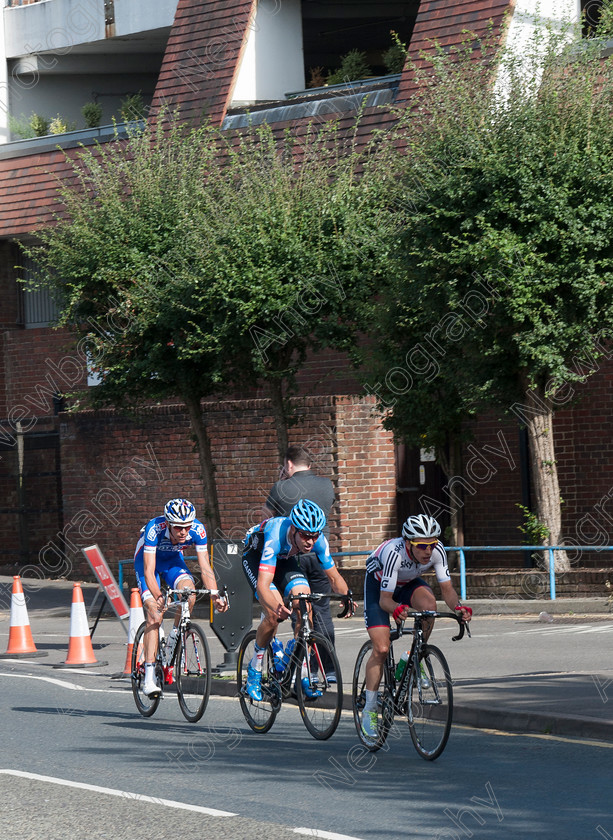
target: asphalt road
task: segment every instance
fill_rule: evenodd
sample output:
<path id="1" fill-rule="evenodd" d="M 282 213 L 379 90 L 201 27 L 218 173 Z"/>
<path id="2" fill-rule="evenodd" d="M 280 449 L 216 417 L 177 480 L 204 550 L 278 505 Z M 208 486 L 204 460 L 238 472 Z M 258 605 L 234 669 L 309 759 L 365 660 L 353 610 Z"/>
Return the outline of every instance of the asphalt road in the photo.
<path id="1" fill-rule="evenodd" d="M 145 720 L 137 714 L 127 682 L 110 683 L 94 673 L 55 671 L 25 663 L 2 663 L 0 670 L 5 726 L 0 748 L 0 836 L 16 840 L 142 840 L 179 836 L 187 840 L 277 838 L 304 836 L 370 840 L 455 837 L 576 840 L 613 839 L 613 814 L 610 791 L 613 745 L 547 736 L 512 735 L 454 726 L 445 754 L 436 762 L 425 762 L 415 754 L 406 728 L 400 721 L 386 751 L 368 755 L 358 744 L 350 715 L 344 715 L 336 734 L 328 742 L 317 742 L 308 735 L 295 708 L 284 707 L 270 733 L 258 737 L 245 726 L 236 698 L 212 697 L 203 722 L 193 725 L 182 719 L 175 696 L 166 696 L 155 717 Z"/>
<path id="2" fill-rule="evenodd" d="M 128 681 L 110 678 L 124 667 L 126 634 L 116 619 L 102 619 L 93 638 L 97 658 L 109 664 L 74 670 L 58 669 L 66 655 L 69 625 L 66 609 L 31 609 L 33 634 L 42 657 L 31 661 L 0 659 L 3 735 L 0 741 L 0 838 L 15 840 L 141 840 L 171 837 L 199 840 L 307 837 L 360 840 L 454 838 L 533 840 L 613 840 L 613 810 L 610 793 L 613 741 L 488 731 L 454 724 L 447 748 L 437 762 L 425 762 L 414 752 L 405 723 L 399 722 L 385 751 L 369 755 L 359 745 L 350 714 L 344 714 L 337 732 L 328 742 L 316 742 L 306 731 L 295 708 L 284 707 L 270 733 L 259 737 L 246 727 L 236 698 L 213 696 L 201 723 L 187 724 L 173 695 L 166 696 L 153 719 L 138 716 Z M 540 675 L 568 680 L 585 676 L 586 695 L 604 711 L 613 700 L 611 661 L 612 616 L 559 616 L 551 623 L 539 621 L 537 615 L 477 618 L 473 623 L 473 638 L 453 644 L 451 624 L 436 626 L 434 639 L 450 661 L 457 699 L 470 704 L 475 691 L 487 684 L 495 703 L 509 684 L 520 702 Z M 366 637 L 362 619 L 337 622 L 337 645 L 347 691 L 355 654 Z M 223 661 L 223 650 L 206 624 L 214 664 Z M 566 704 L 565 690 L 561 687 L 548 701 L 559 708 Z M 7 619 L 0 630 L 0 648 L 6 647 Z M 525 700 L 538 706 L 545 702 L 538 692 Z M 604 674 L 599 688 L 588 675 Z"/>

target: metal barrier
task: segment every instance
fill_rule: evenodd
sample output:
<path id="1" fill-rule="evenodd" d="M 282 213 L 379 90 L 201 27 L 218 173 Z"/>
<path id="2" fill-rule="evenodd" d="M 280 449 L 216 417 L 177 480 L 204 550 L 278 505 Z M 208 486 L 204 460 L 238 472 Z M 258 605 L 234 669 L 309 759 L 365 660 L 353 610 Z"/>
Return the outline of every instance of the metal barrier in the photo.
<path id="1" fill-rule="evenodd" d="M 135 559 L 131 558 L 132 559 L 118 561 L 118 587 L 121 593 L 123 590 L 124 575 L 123 570 L 124 566 L 129 565 L 127 566 L 133 565 Z"/>
<path id="2" fill-rule="evenodd" d="M 516 546 L 457 546 L 445 547 L 447 552 L 452 551 L 458 551 L 460 559 L 460 598 L 466 598 L 466 564 L 465 551 L 479 551 L 483 552 L 494 551 L 546 551 L 548 555 L 548 565 L 550 600 L 556 600 L 555 577 L 555 570 L 554 551 L 613 551 L 613 546 L 580 546 L 574 545 L 542 546 L 529 546 L 524 545 Z"/>
<path id="3" fill-rule="evenodd" d="M 533 551 L 546 551 L 548 555 L 549 588 L 550 600 L 556 600 L 554 551 L 613 551 L 613 546 L 584 546 L 570 545 L 544 546 L 517 545 L 513 546 L 444 546 L 447 552 L 455 551 L 459 552 L 460 566 L 460 598 L 467 599 L 466 574 L 466 559 L 465 552 L 470 551 L 490 552 L 503 551 L 514 551 L 518 552 Z M 332 554 L 332 558 L 338 558 L 354 556 L 368 556 L 373 552 L 365 551 L 341 552 Z"/>
<path id="4" fill-rule="evenodd" d="M 546 551 L 548 555 L 548 565 L 550 600 L 556 600 L 555 577 L 555 570 L 554 551 L 613 551 L 613 546 L 583 546 L 571 545 L 549 546 L 536 546 L 516 545 L 514 546 L 444 546 L 447 552 L 458 551 L 460 560 L 460 597 L 466 600 L 466 561 L 465 552 L 470 551 L 490 552 L 503 551 Z M 369 556 L 372 551 L 352 551 L 348 552 L 337 552 L 332 554 L 333 559 L 353 556 Z M 132 559 L 118 562 L 118 587 L 122 592 L 123 584 L 123 565 L 134 563 Z"/>

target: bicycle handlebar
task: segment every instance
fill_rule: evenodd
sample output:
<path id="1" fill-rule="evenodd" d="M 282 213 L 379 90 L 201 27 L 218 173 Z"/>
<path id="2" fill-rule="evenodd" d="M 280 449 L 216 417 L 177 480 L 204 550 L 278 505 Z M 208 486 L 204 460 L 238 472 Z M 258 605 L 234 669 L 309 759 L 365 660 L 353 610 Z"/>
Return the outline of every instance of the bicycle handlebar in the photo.
<path id="1" fill-rule="evenodd" d="M 453 641 L 461 640 L 466 631 L 471 638 L 470 628 L 467 623 L 456 613 L 444 613 L 436 611 L 416 611 L 408 614 L 406 618 L 402 621 L 396 630 L 391 632 L 390 636 L 392 640 L 398 639 L 402 634 L 410 634 L 414 630 L 404 630 L 405 621 L 412 619 L 415 623 L 417 619 L 437 618 L 451 618 L 458 622 L 459 628 L 459 634 L 451 637 Z"/>
<path id="2" fill-rule="evenodd" d="M 355 607 L 355 602 L 353 602 L 352 593 L 345 594 L 329 593 L 298 593 L 287 597 L 283 600 L 288 609 L 292 601 L 297 600 L 301 600 L 307 602 L 315 602 L 325 598 L 329 598 L 341 601 L 344 605 L 343 610 L 336 616 L 343 619 L 351 609 L 352 603 Z"/>
<path id="3" fill-rule="evenodd" d="M 188 588 L 174 589 L 170 587 L 163 587 L 162 591 L 168 606 L 170 606 L 170 597 L 173 595 L 177 595 L 180 597 L 176 601 L 186 601 L 193 595 L 209 595 L 214 594 L 224 598 L 229 606 L 229 600 L 226 586 L 223 586 L 220 590 L 202 589 L 194 589 Z"/>

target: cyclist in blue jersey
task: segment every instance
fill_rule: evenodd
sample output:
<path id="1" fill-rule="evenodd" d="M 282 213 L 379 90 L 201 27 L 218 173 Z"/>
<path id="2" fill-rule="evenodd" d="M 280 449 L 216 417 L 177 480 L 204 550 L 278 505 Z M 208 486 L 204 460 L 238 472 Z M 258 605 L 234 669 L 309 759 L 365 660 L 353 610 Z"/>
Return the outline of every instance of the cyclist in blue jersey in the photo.
<path id="1" fill-rule="evenodd" d="M 211 589 L 215 607 L 221 613 L 227 609 L 225 599 L 220 597 L 214 573 L 209 562 L 206 530 L 203 524 L 196 518 L 194 505 L 184 499 L 172 499 L 165 505 L 164 514 L 149 521 L 141 530 L 134 557 L 134 565 L 137 583 L 141 594 L 147 625 L 143 638 L 145 669 L 144 693 L 151 697 L 159 695 L 161 691 L 155 675 L 155 662 L 159 639 L 159 629 L 163 615 L 164 598 L 161 593 L 160 584 L 162 578 L 171 589 L 195 588 L 194 578 L 186 566 L 183 553 L 186 548 L 195 547 L 204 588 Z M 189 601 L 190 613 L 195 602 L 195 595 Z M 176 624 L 180 617 L 177 613 Z"/>
<path id="2" fill-rule="evenodd" d="M 247 532 L 243 557 L 243 568 L 263 611 L 263 617 L 256 634 L 254 655 L 248 669 L 246 690 L 255 701 L 262 701 L 261 682 L 263 656 L 266 648 L 276 633 L 278 625 L 293 612 L 285 606 L 283 599 L 293 594 L 307 593 L 311 591 L 299 564 L 300 554 L 314 553 L 329 579 L 334 593 L 351 596 L 351 591 L 334 564 L 326 537 L 321 533 L 326 523 L 325 515 L 319 506 L 307 499 L 302 499 L 292 508 L 289 517 L 277 517 L 269 519 Z M 305 679 L 303 686 L 307 696 L 318 696 L 317 690 L 311 688 Z M 352 600 L 346 616 L 354 615 L 355 607 Z M 296 635 L 299 629 L 297 623 L 295 630 Z"/>
<path id="3" fill-rule="evenodd" d="M 461 604 L 450 578 L 445 549 L 440 542 L 441 528 L 437 521 L 429 516 L 421 514 L 409 517 L 403 525 L 401 537 L 385 541 L 367 558 L 364 594 L 364 616 L 367 629 L 372 642 L 372 653 L 366 665 L 365 700 L 362 728 L 367 737 L 376 737 L 378 722 L 377 703 L 384 662 L 390 646 L 390 615 L 398 624 L 406 617 L 411 609 L 418 611 L 436 610 L 437 605 L 433 591 L 420 574 L 429 569 L 435 572 L 442 597 L 449 608 L 459 613 L 464 621 L 469 622 L 473 613 L 471 608 Z M 433 627 L 434 620 L 424 622 L 424 637 L 428 638 Z"/>

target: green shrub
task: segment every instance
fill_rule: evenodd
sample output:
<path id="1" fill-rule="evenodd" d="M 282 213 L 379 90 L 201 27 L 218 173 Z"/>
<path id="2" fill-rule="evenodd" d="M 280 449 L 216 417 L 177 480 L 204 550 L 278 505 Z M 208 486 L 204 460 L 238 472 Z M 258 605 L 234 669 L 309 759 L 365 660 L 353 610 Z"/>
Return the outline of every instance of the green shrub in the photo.
<path id="1" fill-rule="evenodd" d="M 127 96 L 121 100 L 120 107 L 120 114 L 123 122 L 129 122 L 143 119 L 145 114 L 145 107 L 143 98 L 140 92 Z"/>
<path id="2" fill-rule="evenodd" d="M 91 101 L 86 103 L 81 109 L 81 112 L 84 119 L 86 128 L 95 128 L 99 126 L 102 118 L 102 107 L 99 103 Z"/>
<path id="3" fill-rule="evenodd" d="M 49 134 L 49 126 L 50 122 L 49 119 L 39 114 L 33 113 L 30 118 L 29 124 L 35 136 L 39 137 Z"/>
<path id="4" fill-rule="evenodd" d="M 30 123 L 30 119 L 25 117 L 19 118 L 9 115 L 8 120 L 11 135 L 23 139 L 29 139 L 34 137 L 35 135 Z"/>
<path id="5" fill-rule="evenodd" d="M 342 56 L 340 68 L 329 75 L 326 82 L 331 85 L 364 78 L 372 74 L 371 69 L 367 62 L 366 53 L 355 49 Z"/>
<path id="6" fill-rule="evenodd" d="M 58 114 L 50 121 L 48 133 L 55 135 L 65 133 L 76 129 L 76 123 L 70 123 L 68 122 Z"/>
<path id="7" fill-rule="evenodd" d="M 382 55 L 382 61 L 386 69 L 389 74 L 397 74 L 402 72 L 406 61 L 408 48 L 400 39 L 397 33 L 392 30 L 391 32 L 393 43 Z"/>

